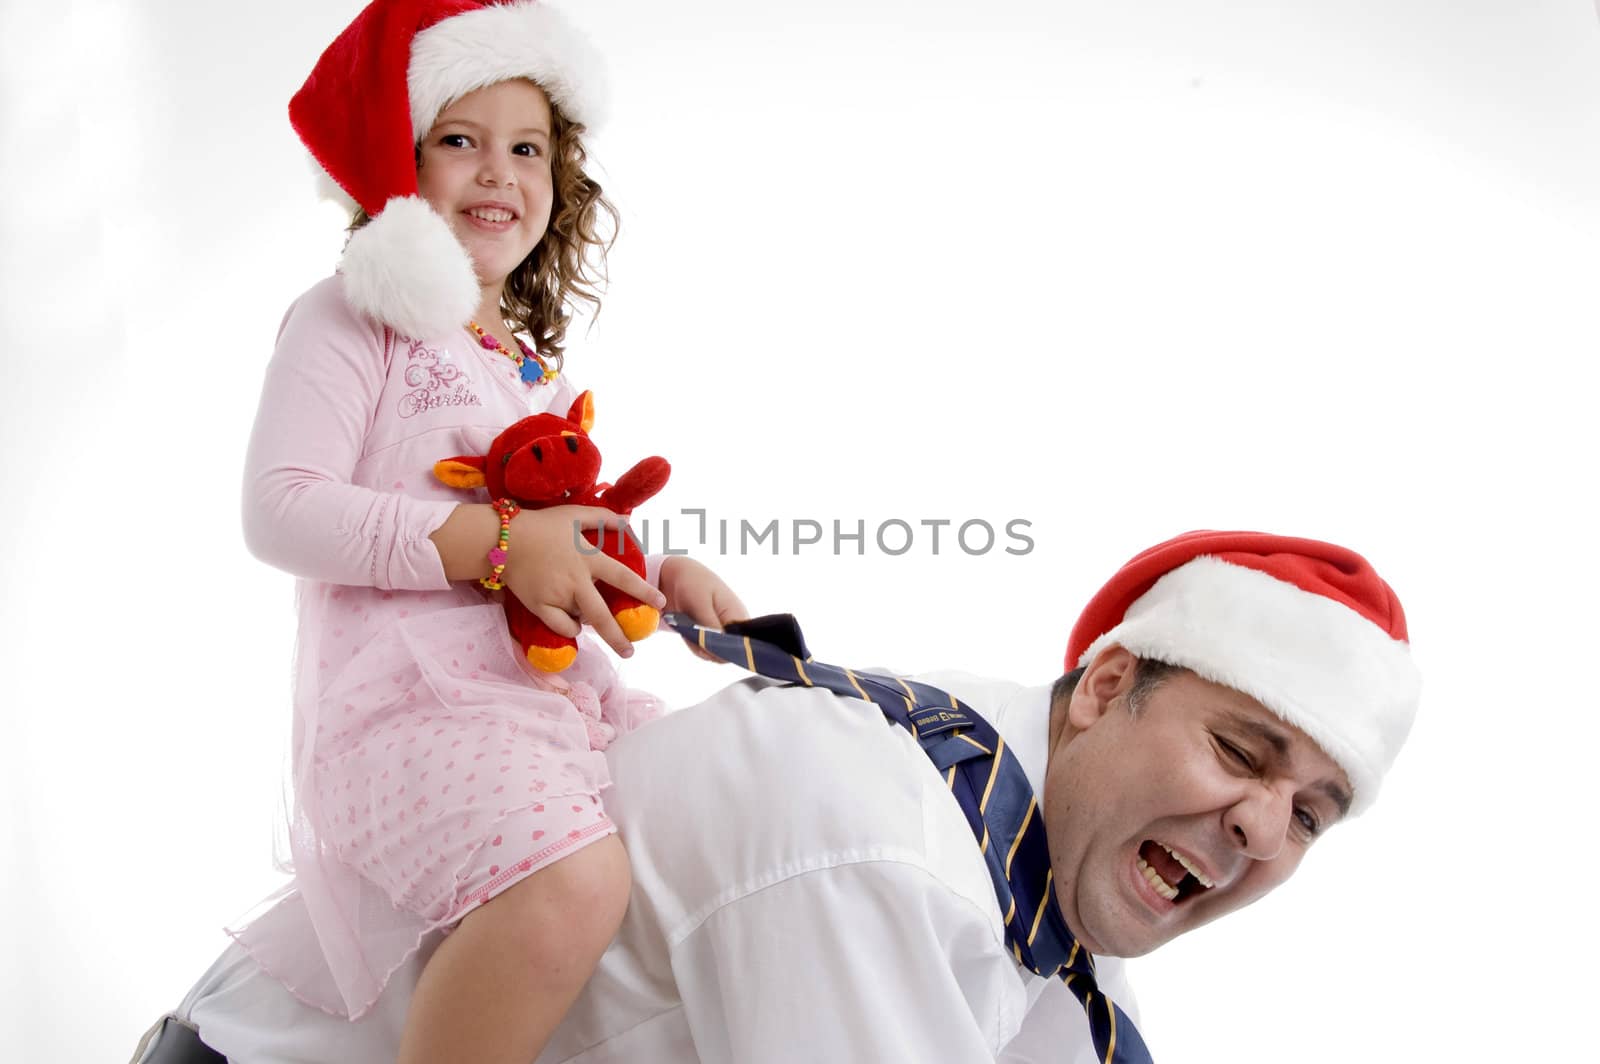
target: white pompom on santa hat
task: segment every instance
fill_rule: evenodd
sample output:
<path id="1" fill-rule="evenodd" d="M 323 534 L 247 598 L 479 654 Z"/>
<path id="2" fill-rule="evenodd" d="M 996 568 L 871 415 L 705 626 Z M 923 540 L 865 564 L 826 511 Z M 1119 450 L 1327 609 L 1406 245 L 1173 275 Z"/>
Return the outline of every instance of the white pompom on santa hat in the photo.
<path id="1" fill-rule="evenodd" d="M 1069 638 L 1066 669 L 1089 665 L 1104 648 L 1117 645 L 1138 656 L 1190 669 L 1201 677 L 1248 694 L 1285 721 L 1301 729 L 1347 773 L 1353 789 L 1352 815 L 1369 807 L 1415 719 L 1421 679 L 1412 660 L 1404 612 L 1395 593 L 1364 558 L 1350 550 L 1320 541 L 1252 532 L 1195 531 L 1157 545 L 1130 560 L 1087 605 Z"/>
<path id="2" fill-rule="evenodd" d="M 351 237 L 340 265 L 346 297 L 354 308 L 413 339 L 437 338 L 462 327 L 477 311 L 480 290 L 471 259 L 443 219 L 417 194 L 416 147 L 445 107 L 466 94 L 507 79 L 526 78 L 538 84 L 564 116 L 593 130 L 603 117 L 605 96 L 603 64 L 592 46 L 556 10 L 536 0 L 497 2 L 477 0 L 374 0 L 330 45 L 288 107 L 292 125 L 328 179 L 373 219 Z"/>

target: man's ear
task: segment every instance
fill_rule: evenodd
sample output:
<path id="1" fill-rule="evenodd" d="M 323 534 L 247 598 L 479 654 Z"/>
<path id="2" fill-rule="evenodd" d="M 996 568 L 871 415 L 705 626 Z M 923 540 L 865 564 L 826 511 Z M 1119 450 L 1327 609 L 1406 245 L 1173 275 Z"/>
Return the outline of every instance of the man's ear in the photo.
<path id="1" fill-rule="evenodd" d="M 1091 662 L 1077 684 L 1068 703 L 1067 719 L 1072 728 L 1081 731 L 1091 726 L 1108 712 L 1117 699 L 1131 688 L 1136 674 L 1138 659 L 1125 648 L 1113 644 L 1103 649 Z"/>

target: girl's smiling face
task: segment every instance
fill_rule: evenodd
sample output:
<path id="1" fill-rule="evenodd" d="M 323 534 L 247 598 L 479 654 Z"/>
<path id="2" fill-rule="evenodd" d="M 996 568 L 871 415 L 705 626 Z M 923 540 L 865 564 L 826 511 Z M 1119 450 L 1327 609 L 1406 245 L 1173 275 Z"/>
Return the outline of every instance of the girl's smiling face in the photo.
<path id="1" fill-rule="evenodd" d="M 550 157 L 553 144 L 553 116 L 546 94 L 530 81 L 515 78 L 464 95 L 444 109 L 418 148 L 418 186 L 420 195 L 443 217 L 472 260 L 480 285 L 497 292 L 507 276 L 533 251 L 545 234 L 552 208 L 553 190 Z"/>

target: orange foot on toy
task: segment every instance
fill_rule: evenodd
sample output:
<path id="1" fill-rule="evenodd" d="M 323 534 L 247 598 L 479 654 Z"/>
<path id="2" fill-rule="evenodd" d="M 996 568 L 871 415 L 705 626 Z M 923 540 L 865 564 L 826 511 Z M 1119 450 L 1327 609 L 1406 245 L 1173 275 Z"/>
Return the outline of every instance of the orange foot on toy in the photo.
<path id="1" fill-rule="evenodd" d="M 638 642 L 657 630 L 661 612 L 654 608 L 643 604 L 619 611 L 614 615 L 624 635 L 632 642 Z"/>
<path id="2" fill-rule="evenodd" d="M 529 646 L 526 651 L 527 660 L 536 669 L 546 672 L 560 672 L 570 666 L 575 659 L 578 649 L 574 646 L 545 647 Z"/>

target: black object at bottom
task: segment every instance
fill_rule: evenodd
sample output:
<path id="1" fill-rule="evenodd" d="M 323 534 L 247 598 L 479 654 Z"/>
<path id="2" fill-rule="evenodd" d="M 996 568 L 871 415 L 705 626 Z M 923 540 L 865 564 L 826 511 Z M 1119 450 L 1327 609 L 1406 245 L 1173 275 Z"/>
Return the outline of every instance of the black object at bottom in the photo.
<path id="1" fill-rule="evenodd" d="M 153 1040 L 151 1052 L 143 1059 L 143 1064 L 227 1064 L 226 1058 L 202 1042 L 196 1030 L 174 1017 L 168 1016 L 163 1019 L 160 1029 Z"/>

